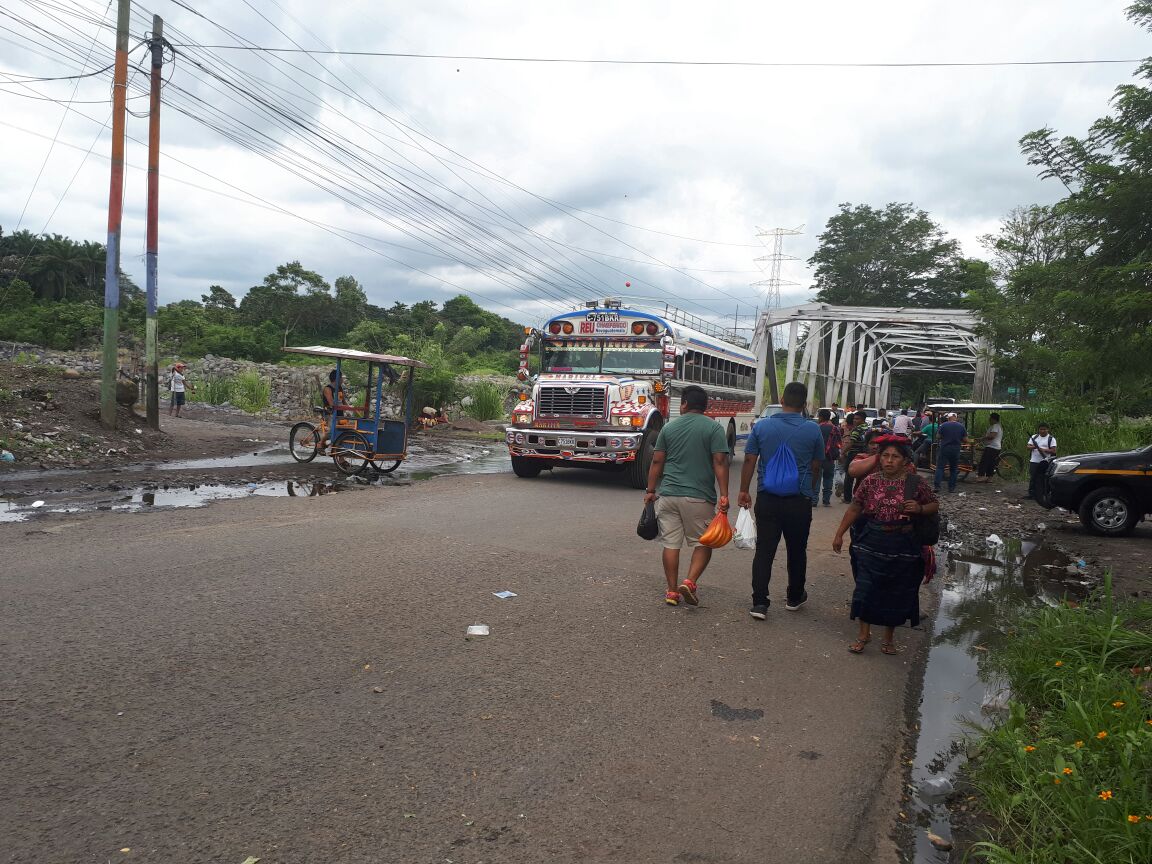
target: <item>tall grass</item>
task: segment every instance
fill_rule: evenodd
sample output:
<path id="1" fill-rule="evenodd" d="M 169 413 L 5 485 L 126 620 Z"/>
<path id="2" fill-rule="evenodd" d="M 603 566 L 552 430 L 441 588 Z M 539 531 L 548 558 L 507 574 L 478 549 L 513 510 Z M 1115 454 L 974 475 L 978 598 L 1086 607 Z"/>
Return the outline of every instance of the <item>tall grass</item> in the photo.
<path id="1" fill-rule="evenodd" d="M 205 379 L 197 384 L 194 392 L 188 393 L 191 400 L 215 405 L 230 404 L 248 413 L 256 414 L 269 407 L 271 400 L 271 383 L 255 372 L 248 372 L 235 376 L 224 376 Z"/>
<path id="2" fill-rule="evenodd" d="M 1152 444 L 1152 423 L 1146 422 L 1123 420 L 1115 427 L 1105 419 L 1098 420 L 1090 407 L 1080 408 L 1060 405 L 1044 408 L 1029 408 L 1024 411 L 1002 411 L 1001 418 L 1005 433 L 1003 448 L 1025 454 L 1029 437 L 1035 433 L 1037 424 L 1043 422 L 1049 425 L 1051 434 L 1057 439 L 1059 454 L 1068 455 L 1079 453 L 1132 449 Z M 988 415 L 981 411 L 977 421 L 977 427 L 969 432 L 983 434 Z"/>
<path id="3" fill-rule="evenodd" d="M 1094 604 L 1078 607 L 1067 605 L 1028 613 L 999 651 L 989 656 L 988 664 L 1011 683 L 1014 693 L 1007 721 L 984 735 L 968 771 L 995 823 L 991 839 L 973 846 L 974 858 L 999 864 L 1093 864 L 1152 861 L 1152 673 L 1152 602 L 1115 602 L 1111 597 L 1111 584 L 1106 584 Z"/>
<path id="4" fill-rule="evenodd" d="M 470 388 L 471 403 L 466 409 L 466 413 L 475 419 L 482 421 L 501 419 L 504 415 L 504 391 L 498 386 L 491 382 L 478 382 Z"/>

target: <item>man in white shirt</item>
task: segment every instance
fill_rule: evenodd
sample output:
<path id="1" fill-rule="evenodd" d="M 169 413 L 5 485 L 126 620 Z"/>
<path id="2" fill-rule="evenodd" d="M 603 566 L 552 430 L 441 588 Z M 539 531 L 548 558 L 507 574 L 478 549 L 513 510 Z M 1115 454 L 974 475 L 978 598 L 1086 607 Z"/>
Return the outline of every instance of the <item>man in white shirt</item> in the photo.
<path id="1" fill-rule="evenodd" d="M 898 416 L 894 419 L 893 430 L 897 435 L 908 436 L 911 430 L 912 424 L 912 419 L 908 414 L 907 409 L 903 409 Z"/>
<path id="2" fill-rule="evenodd" d="M 171 395 L 169 415 L 179 418 L 186 399 L 186 389 L 196 389 L 186 383 L 185 371 L 187 367 L 185 363 L 179 362 L 173 365 L 169 381 L 169 388 Z"/>
<path id="3" fill-rule="evenodd" d="M 1000 415 L 993 412 L 990 416 L 990 425 L 982 439 L 984 446 L 983 454 L 977 469 L 977 483 L 990 483 L 994 473 L 999 459 L 1002 447 L 1003 430 L 1000 421 Z"/>
<path id="4" fill-rule="evenodd" d="M 1029 467 L 1030 477 L 1028 493 L 1024 498 L 1029 499 L 1036 499 L 1040 480 L 1046 472 L 1050 461 L 1056 456 L 1057 441 L 1051 434 L 1048 425 L 1040 422 L 1037 427 L 1037 431 L 1029 440 L 1027 446 L 1031 453 Z"/>

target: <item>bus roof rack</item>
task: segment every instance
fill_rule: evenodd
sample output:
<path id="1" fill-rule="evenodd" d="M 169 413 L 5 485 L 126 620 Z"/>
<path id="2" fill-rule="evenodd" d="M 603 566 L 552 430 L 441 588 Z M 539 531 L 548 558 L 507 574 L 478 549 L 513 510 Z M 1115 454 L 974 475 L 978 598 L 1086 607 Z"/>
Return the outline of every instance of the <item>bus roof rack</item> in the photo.
<path id="1" fill-rule="evenodd" d="M 670 321 L 689 327 L 706 334 L 746 349 L 750 348 L 750 343 L 745 338 L 739 336 L 717 324 L 686 312 L 683 310 L 668 304 L 664 304 L 665 309 L 663 317 Z"/>

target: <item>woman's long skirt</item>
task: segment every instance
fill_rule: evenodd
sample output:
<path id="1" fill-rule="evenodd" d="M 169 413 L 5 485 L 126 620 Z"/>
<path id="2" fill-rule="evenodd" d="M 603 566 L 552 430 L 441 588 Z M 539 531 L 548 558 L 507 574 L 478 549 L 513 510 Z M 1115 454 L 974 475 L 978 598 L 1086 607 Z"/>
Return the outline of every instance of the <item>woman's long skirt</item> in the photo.
<path id="1" fill-rule="evenodd" d="M 919 602 L 919 588 L 925 574 L 925 563 L 921 548 L 912 533 L 882 531 L 880 524 L 868 521 L 853 532 L 851 553 L 855 582 L 850 617 L 877 626 L 900 626 L 906 622 L 915 627 L 920 621 Z"/>

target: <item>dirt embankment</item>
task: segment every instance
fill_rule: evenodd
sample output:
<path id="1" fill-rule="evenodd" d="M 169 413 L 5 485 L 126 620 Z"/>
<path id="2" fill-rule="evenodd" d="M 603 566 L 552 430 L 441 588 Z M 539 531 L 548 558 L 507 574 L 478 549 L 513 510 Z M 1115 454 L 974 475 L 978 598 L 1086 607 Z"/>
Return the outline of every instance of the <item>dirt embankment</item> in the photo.
<path id="1" fill-rule="evenodd" d="M 996 482 L 984 485 L 969 481 L 959 484 L 957 493 L 941 493 L 942 513 L 948 521 L 958 526 L 961 534 L 981 539 L 994 534 L 1004 539 L 1015 537 L 1041 540 L 1046 544 L 1066 553 L 1075 562 L 1084 562 L 1078 569 L 1087 575 L 1101 579 L 1110 572 L 1115 594 L 1152 598 L 1152 523 L 1140 523 L 1132 536 L 1115 538 L 1097 536 L 1088 532 L 1075 514 L 1057 509 L 1046 510 L 1033 501 L 1024 499 L 1027 485 Z"/>

